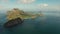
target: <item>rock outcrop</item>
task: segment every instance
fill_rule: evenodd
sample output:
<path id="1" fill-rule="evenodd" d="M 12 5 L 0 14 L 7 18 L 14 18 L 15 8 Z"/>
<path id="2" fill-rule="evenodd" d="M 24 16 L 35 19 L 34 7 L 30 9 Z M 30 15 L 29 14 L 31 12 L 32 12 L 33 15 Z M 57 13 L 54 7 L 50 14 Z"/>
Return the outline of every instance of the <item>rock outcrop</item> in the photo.
<path id="1" fill-rule="evenodd" d="M 13 27 L 19 24 L 22 24 L 23 22 L 23 20 L 19 18 L 14 19 L 10 20 L 4 24 L 4 27 L 8 28 Z"/>

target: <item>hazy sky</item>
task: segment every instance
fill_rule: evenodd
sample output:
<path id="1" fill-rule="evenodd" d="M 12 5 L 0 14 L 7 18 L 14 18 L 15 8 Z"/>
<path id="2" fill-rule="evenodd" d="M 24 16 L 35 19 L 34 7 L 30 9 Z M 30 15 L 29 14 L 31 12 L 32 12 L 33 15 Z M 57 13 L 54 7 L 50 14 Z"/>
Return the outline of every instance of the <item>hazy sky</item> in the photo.
<path id="1" fill-rule="evenodd" d="M 60 11 L 60 0 L 0 0 L 0 10 L 4 9 L 8 9 L 17 8 L 28 11 L 40 11 L 38 10 L 45 11 Z"/>

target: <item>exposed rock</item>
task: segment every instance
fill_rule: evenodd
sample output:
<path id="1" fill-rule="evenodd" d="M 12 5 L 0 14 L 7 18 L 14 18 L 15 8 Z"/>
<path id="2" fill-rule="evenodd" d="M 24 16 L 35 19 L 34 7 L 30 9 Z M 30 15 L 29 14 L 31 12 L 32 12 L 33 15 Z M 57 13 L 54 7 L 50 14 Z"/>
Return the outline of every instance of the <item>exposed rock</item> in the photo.
<path id="1" fill-rule="evenodd" d="M 10 20 L 4 24 L 4 27 L 11 28 L 9 27 L 13 27 L 19 24 L 22 24 L 23 22 L 24 21 L 19 18 L 14 19 Z"/>

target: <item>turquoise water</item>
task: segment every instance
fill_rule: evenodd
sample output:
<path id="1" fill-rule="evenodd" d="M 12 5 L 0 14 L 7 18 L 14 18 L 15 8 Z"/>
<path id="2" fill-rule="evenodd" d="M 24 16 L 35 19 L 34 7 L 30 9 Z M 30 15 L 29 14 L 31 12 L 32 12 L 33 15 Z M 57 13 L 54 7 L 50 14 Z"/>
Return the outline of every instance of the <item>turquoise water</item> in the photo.
<path id="1" fill-rule="evenodd" d="M 0 19 L 0 34 L 60 34 L 60 17 L 58 16 L 50 15 L 46 15 L 42 17 L 38 17 L 34 19 L 30 19 L 24 20 L 24 23 L 20 25 L 18 25 L 12 28 L 4 28 L 3 25 L 7 20 L 6 21 L 6 16 L 2 16 Z"/>

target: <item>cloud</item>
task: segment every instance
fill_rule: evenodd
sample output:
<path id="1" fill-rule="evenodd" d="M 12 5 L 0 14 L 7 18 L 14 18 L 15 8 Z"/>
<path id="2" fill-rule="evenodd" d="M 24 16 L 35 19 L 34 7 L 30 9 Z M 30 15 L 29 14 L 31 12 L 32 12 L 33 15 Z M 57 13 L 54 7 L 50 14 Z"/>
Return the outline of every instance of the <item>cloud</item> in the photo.
<path id="1" fill-rule="evenodd" d="M 8 0 L 1 0 L 1 1 L 6 3 L 10 1 Z"/>
<path id="2" fill-rule="evenodd" d="M 60 6 L 53 6 L 49 7 L 49 8 L 53 10 L 60 11 Z"/>
<path id="3" fill-rule="evenodd" d="M 0 5 L 0 10 L 4 8 L 2 7 L 4 6 Z"/>
<path id="4" fill-rule="evenodd" d="M 17 0 L 17 3 L 22 3 L 27 4 L 35 2 L 35 0 Z"/>
<path id="5" fill-rule="evenodd" d="M 60 11 L 60 6 L 59 5 L 55 5 L 43 4 L 38 4 L 37 7 L 37 9 L 44 11 Z"/>
<path id="6" fill-rule="evenodd" d="M 44 8 L 48 7 L 48 4 L 38 4 L 37 7 L 40 8 Z"/>

